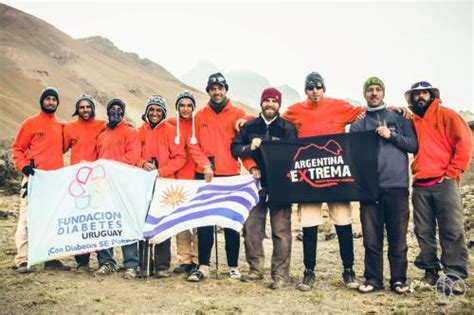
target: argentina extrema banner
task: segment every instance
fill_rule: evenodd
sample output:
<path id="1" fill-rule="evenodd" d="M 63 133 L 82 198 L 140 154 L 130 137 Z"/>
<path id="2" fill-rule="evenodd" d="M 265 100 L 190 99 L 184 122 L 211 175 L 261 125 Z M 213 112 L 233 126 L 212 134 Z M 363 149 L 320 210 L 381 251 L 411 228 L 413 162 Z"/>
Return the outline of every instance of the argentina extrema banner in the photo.
<path id="1" fill-rule="evenodd" d="M 302 138 L 294 140 L 280 141 L 264 141 L 261 148 L 266 168 L 267 178 L 267 185 L 270 202 L 275 205 L 293 203 L 318 202 L 367 201 L 376 199 L 378 192 L 378 183 L 376 149 L 377 140 L 375 132 L 361 132 L 329 135 L 325 136 Z"/>

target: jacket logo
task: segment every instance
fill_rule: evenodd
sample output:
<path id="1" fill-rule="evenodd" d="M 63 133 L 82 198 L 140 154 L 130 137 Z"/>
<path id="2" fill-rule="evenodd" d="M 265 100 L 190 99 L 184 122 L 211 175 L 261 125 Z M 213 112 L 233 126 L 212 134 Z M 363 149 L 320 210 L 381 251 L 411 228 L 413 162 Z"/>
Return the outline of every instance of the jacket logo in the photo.
<path id="1" fill-rule="evenodd" d="M 77 138 L 72 138 L 71 141 L 71 145 L 73 146 L 77 144 L 78 140 Z"/>
<path id="2" fill-rule="evenodd" d="M 47 134 L 43 131 L 39 131 L 35 133 L 34 132 L 34 137 L 37 137 L 41 139 L 45 137 L 46 135 Z"/>

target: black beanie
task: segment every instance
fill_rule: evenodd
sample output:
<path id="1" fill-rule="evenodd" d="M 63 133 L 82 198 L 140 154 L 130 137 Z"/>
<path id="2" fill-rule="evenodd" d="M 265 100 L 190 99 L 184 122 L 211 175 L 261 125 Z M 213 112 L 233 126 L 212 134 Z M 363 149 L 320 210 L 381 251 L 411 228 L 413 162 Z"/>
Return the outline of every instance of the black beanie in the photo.
<path id="1" fill-rule="evenodd" d="M 43 102 L 48 96 L 52 96 L 55 97 L 59 106 L 59 94 L 56 88 L 52 87 L 46 87 L 42 92 L 40 98 L 39 103 L 42 108 L 43 106 Z"/>
<path id="2" fill-rule="evenodd" d="M 217 84 L 221 85 L 221 86 L 225 87 L 225 88 L 227 92 L 229 87 L 224 76 L 219 72 L 212 74 L 209 76 L 206 88 L 206 92 L 208 92 L 212 85 Z"/>
<path id="3" fill-rule="evenodd" d="M 123 113 L 125 113 L 125 104 L 122 100 L 118 99 L 113 99 L 108 103 L 107 108 L 107 112 L 108 112 L 110 108 L 114 105 L 119 105 L 122 109 Z"/>

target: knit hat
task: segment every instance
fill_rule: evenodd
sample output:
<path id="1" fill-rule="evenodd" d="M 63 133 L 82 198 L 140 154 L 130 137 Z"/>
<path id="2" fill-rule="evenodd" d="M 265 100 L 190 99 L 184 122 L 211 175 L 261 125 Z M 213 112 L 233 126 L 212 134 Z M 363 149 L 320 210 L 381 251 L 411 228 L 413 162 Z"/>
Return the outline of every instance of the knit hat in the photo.
<path id="1" fill-rule="evenodd" d="M 316 72 L 311 72 L 306 76 L 305 83 L 305 91 L 309 89 L 320 88 L 322 88 L 324 92 L 326 91 L 326 87 L 325 86 L 323 77 L 318 73 Z"/>
<path id="2" fill-rule="evenodd" d="M 43 106 L 43 102 L 48 96 L 52 96 L 55 97 L 59 106 L 59 94 L 57 89 L 53 87 L 48 87 L 44 88 L 41 94 L 39 102 L 41 107 Z"/>
<path id="3" fill-rule="evenodd" d="M 79 96 L 77 101 L 76 102 L 75 107 L 76 109 L 72 116 L 74 116 L 78 115 L 79 111 L 79 103 L 84 100 L 88 102 L 90 105 L 92 109 L 92 117 L 95 117 L 95 103 L 91 95 L 83 94 Z"/>
<path id="4" fill-rule="evenodd" d="M 226 91 L 228 91 L 229 87 L 224 76 L 219 72 L 212 74 L 209 76 L 206 88 L 206 92 L 210 92 L 209 91 L 212 85 L 217 84 L 218 84 L 221 86 L 225 87 Z"/>
<path id="5" fill-rule="evenodd" d="M 192 114 L 192 135 L 190 141 L 191 144 L 197 144 L 197 139 L 195 136 L 195 124 L 194 113 L 196 106 L 196 104 L 194 96 L 191 91 L 183 91 L 178 94 L 177 97 L 175 104 L 176 109 L 177 133 L 177 134 L 174 140 L 175 144 L 179 144 L 180 142 L 180 131 L 179 124 L 180 120 L 179 115 L 179 105 L 182 99 L 183 99 L 187 98 L 191 100 L 192 104 L 193 113 Z"/>
<path id="6" fill-rule="evenodd" d="M 196 102 L 193 94 L 192 93 L 192 92 L 186 90 L 181 92 L 177 95 L 176 103 L 175 101 L 175 106 L 176 110 L 178 110 L 179 104 L 182 99 L 187 98 L 191 100 L 193 110 L 195 110 L 196 106 Z"/>
<path id="7" fill-rule="evenodd" d="M 382 80 L 377 77 L 369 77 L 364 83 L 363 87 L 363 91 L 364 95 L 369 87 L 373 85 L 379 86 L 382 90 L 385 95 L 385 86 Z"/>
<path id="8" fill-rule="evenodd" d="M 271 87 L 270 88 L 264 89 L 261 96 L 260 105 L 266 100 L 266 99 L 271 98 L 275 99 L 280 105 L 281 106 L 282 99 L 282 95 L 280 91 L 275 88 Z"/>
<path id="9" fill-rule="evenodd" d="M 421 81 L 415 83 L 411 85 L 411 88 L 404 93 L 405 98 L 408 104 L 411 105 L 411 96 L 413 91 L 420 90 L 430 90 L 435 98 L 440 98 L 440 93 L 438 89 L 432 86 L 429 82 L 425 81 Z"/>
<path id="10" fill-rule="evenodd" d="M 108 112 L 110 108 L 114 105 L 119 105 L 122 109 L 123 113 L 125 113 L 125 109 L 126 105 L 125 104 L 122 100 L 118 99 L 112 99 L 107 105 L 107 112 Z"/>
<path id="11" fill-rule="evenodd" d="M 156 105 L 162 110 L 163 114 L 162 120 L 166 119 L 167 113 L 167 106 L 166 101 L 163 96 L 157 95 L 153 95 L 148 98 L 146 105 L 145 113 L 142 116 L 142 120 L 143 120 L 148 123 L 149 123 L 148 118 L 148 113 L 151 106 L 152 105 Z"/>

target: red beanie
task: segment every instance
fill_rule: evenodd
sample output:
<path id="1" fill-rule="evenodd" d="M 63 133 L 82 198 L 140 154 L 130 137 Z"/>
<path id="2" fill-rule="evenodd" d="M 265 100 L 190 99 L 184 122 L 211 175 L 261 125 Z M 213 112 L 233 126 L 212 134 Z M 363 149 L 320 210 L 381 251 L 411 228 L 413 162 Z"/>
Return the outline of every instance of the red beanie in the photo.
<path id="1" fill-rule="evenodd" d="M 264 90 L 263 91 L 261 97 L 260 106 L 266 99 L 271 98 L 275 99 L 281 106 L 282 97 L 281 92 L 274 88 L 271 87 Z"/>

